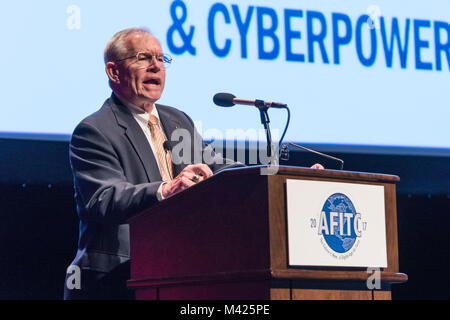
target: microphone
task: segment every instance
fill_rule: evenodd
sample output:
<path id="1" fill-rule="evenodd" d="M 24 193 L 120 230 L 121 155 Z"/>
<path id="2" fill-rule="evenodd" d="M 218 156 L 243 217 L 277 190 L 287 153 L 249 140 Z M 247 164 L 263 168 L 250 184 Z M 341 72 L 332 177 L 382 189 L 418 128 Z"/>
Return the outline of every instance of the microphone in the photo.
<path id="1" fill-rule="evenodd" d="M 289 160 L 289 152 L 288 145 L 294 146 L 294 147 L 305 150 L 305 151 L 313 153 L 323 157 L 326 158 L 336 161 L 340 163 L 340 170 L 343 170 L 344 165 L 344 161 L 341 159 L 316 151 L 294 143 L 290 143 L 282 145 L 280 153 L 281 153 L 281 159 L 285 161 Z"/>
<path id="2" fill-rule="evenodd" d="M 213 100 L 216 105 L 224 107 L 230 107 L 236 104 L 244 105 L 255 106 L 259 109 L 260 113 L 261 122 L 265 128 L 267 141 L 267 155 L 272 158 L 272 141 L 271 134 L 269 126 L 269 117 L 267 112 L 269 108 L 282 108 L 287 110 L 288 116 L 287 122 L 283 133 L 281 138 L 279 142 L 279 147 L 281 144 L 288 127 L 290 116 L 290 111 L 287 105 L 282 103 L 268 101 L 258 100 L 252 100 L 240 99 L 229 93 L 218 93 L 214 95 Z"/>
<path id="3" fill-rule="evenodd" d="M 173 146 L 172 141 L 166 140 L 165 142 L 164 140 L 163 146 L 166 152 L 171 151 L 172 151 Z"/>
<path id="4" fill-rule="evenodd" d="M 218 93 L 214 95 L 213 100 L 216 105 L 223 107 L 231 107 L 237 104 L 242 105 L 255 106 L 259 108 L 261 107 L 272 108 L 286 108 L 287 104 L 276 102 L 267 101 L 259 100 L 250 100 L 237 98 L 233 95 L 229 93 Z"/>

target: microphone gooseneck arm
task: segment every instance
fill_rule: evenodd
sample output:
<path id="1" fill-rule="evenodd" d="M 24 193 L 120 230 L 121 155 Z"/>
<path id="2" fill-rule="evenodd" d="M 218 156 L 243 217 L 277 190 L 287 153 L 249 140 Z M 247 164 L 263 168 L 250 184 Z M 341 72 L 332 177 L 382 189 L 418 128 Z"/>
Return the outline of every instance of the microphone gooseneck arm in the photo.
<path id="1" fill-rule="evenodd" d="M 255 100 L 255 106 L 259 109 L 260 113 L 261 122 L 263 125 L 265 129 L 267 142 L 267 155 L 269 158 L 272 157 L 272 140 L 271 133 L 269 125 L 270 119 L 269 121 L 268 111 L 267 113 L 268 108 L 262 100 Z"/>

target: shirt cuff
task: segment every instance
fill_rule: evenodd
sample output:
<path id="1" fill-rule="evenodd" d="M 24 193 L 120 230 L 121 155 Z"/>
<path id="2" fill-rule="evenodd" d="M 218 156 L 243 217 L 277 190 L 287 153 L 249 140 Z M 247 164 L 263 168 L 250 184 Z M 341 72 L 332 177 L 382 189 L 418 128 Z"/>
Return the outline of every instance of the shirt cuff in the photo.
<path id="1" fill-rule="evenodd" d="M 161 183 L 157 191 L 157 194 L 156 194 L 158 201 L 161 201 L 165 199 L 162 193 L 162 186 L 166 183 L 168 183 L 164 181 L 164 182 Z"/>

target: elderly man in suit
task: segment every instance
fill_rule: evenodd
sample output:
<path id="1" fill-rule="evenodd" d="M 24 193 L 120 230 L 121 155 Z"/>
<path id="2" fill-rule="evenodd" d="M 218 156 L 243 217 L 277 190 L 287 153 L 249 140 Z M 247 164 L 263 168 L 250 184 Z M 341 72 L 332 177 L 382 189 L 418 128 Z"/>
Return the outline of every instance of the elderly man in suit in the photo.
<path id="1" fill-rule="evenodd" d="M 126 289 L 126 282 L 129 277 L 129 227 L 126 219 L 156 203 L 212 176 L 214 172 L 224 167 L 223 161 L 213 161 L 212 164 L 173 162 L 166 143 L 176 129 L 184 129 L 191 137 L 192 159 L 201 159 L 206 149 L 190 118 L 182 111 L 155 103 L 161 96 L 165 83 L 165 65 L 171 60 L 164 55 L 159 41 L 145 29 L 133 28 L 116 33 L 106 46 L 104 56 L 107 76 L 113 93 L 98 111 L 84 119 L 74 130 L 70 145 L 70 160 L 74 178 L 75 199 L 80 222 L 78 250 L 72 265 L 81 270 L 81 287 L 70 286 L 69 275 L 66 279 L 64 294 L 65 299 L 132 299 L 134 294 Z M 213 150 L 208 150 L 212 156 L 222 160 Z"/>

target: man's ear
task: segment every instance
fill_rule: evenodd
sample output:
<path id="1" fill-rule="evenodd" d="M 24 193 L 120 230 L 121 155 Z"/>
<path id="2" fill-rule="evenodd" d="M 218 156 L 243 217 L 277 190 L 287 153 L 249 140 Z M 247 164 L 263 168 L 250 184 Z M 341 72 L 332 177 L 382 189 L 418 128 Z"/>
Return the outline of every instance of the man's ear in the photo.
<path id="1" fill-rule="evenodd" d="M 116 64 L 113 62 L 107 62 L 105 68 L 105 70 L 111 82 L 118 84 L 120 83 L 119 76 L 119 71 Z"/>

